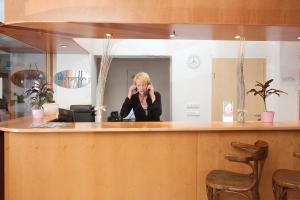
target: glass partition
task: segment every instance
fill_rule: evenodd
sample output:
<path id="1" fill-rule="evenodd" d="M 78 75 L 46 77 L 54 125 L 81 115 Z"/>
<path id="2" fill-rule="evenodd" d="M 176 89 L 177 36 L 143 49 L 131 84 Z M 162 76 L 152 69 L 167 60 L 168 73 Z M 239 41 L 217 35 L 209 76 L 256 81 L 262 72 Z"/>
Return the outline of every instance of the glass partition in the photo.
<path id="1" fill-rule="evenodd" d="M 42 78 L 46 79 L 46 55 L 40 51 L 16 40 L 12 38 L 0 34 L 0 121 L 4 121 L 9 119 L 13 119 L 19 117 L 30 114 L 30 109 L 24 98 L 24 91 L 32 86 L 32 81 L 37 78 Z"/>
<path id="2" fill-rule="evenodd" d="M 109 73 L 106 88 L 105 105 L 109 105 L 109 111 L 115 111 L 120 110 L 122 103 L 128 92 L 128 86 L 127 81 L 130 73 L 122 63 L 116 71 L 120 74 L 114 74 L 113 67 L 114 63 L 123 61 L 130 58 L 139 58 L 139 62 L 130 64 L 134 71 L 150 71 L 146 69 L 141 69 L 149 58 L 168 58 L 167 69 L 166 73 L 157 63 L 149 65 L 149 70 L 153 65 L 160 69 L 153 76 L 153 84 L 161 93 L 163 99 L 168 101 L 162 105 L 169 109 L 165 120 L 178 121 L 202 121 L 221 120 L 213 118 L 214 114 L 221 117 L 216 108 L 222 112 L 222 98 L 221 93 L 228 96 L 230 89 L 235 94 L 235 78 L 227 78 L 223 83 L 221 79 L 236 74 L 234 68 L 237 62 L 239 41 L 203 40 L 181 40 L 115 40 L 114 45 L 112 67 Z M 298 81 L 299 67 L 300 43 L 296 41 L 245 41 L 245 67 L 246 91 L 254 87 L 257 80 L 264 81 L 274 78 L 271 87 L 285 91 L 288 95 L 282 94 L 279 98 L 275 95 L 268 98 L 267 103 L 267 109 L 275 112 L 275 121 L 281 121 L 298 120 L 299 112 L 299 99 L 298 95 L 299 89 Z M 4 35 L 0 35 L 0 89 L 1 93 L 0 112 L 2 121 L 30 114 L 30 109 L 23 97 L 24 91 L 29 88 L 33 79 L 40 76 L 47 77 L 46 71 L 46 54 Z M 94 42 L 89 43 L 76 39 L 77 43 L 89 52 L 96 56 L 92 57 L 88 54 L 56 54 L 56 72 L 66 70 L 65 65 L 73 69 L 82 70 L 91 74 L 91 84 L 79 89 L 71 89 L 54 86 L 56 102 L 62 107 L 68 108 L 73 104 L 94 104 L 95 100 L 94 91 L 97 81 L 97 63 L 92 59 L 101 55 L 101 51 L 96 53 L 91 50 L 93 46 L 87 46 L 92 44 L 101 50 L 102 44 L 100 39 L 89 39 Z M 253 99 L 258 102 L 252 107 L 257 108 L 264 105 L 260 98 L 250 94 L 246 96 L 246 106 Z M 258 111 L 246 107 L 248 116 L 254 117 L 248 120 L 257 120 L 259 114 L 264 108 Z M 234 101 L 235 97 L 224 96 L 224 99 Z M 160 88 L 162 85 L 170 87 L 165 92 Z M 154 79 L 162 76 L 161 82 Z M 236 103 L 233 103 L 233 111 L 235 108 Z M 193 65 L 196 59 L 198 65 Z M 247 80 L 248 75 L 252 77 Z M 108 98 L 115 100 L 111 102 Z M 230 68 L 234 71 L 229 72 Z M 256 74 L 253 78 L 254 71 Z"/>

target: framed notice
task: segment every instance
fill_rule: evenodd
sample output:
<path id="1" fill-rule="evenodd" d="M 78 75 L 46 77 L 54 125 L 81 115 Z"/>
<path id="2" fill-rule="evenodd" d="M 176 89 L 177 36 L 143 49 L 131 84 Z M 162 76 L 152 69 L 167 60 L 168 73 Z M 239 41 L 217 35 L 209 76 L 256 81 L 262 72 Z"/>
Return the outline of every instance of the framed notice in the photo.
<path id="1" fill-rule="evenodd" d="M 223 120 L 221 121 L 226 122 L 233 122 L 233 102 L 229 100 L 224 100 L 223 103 L 223 118 L 222 118 Z"/>

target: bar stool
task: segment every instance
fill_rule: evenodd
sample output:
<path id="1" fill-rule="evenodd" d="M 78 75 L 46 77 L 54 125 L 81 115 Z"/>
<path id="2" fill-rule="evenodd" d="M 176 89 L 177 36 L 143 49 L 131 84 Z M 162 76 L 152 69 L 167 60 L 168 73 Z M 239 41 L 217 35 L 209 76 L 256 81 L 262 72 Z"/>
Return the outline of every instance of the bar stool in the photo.
<path id="1" fill-rule="evenodd" d="M 300 171 L 284 169 L 278 169 L 280 170 L 276 170 L 273 174 L 272 181 L 274 195 L 276 200 L 287 200 L 287 195 L 288 191 L 294 190 L 296 191 L 300 191 Z M 300 153 L 294 153 L 294 156 L 300 158 Z"/>
<path id="2" fill-rule="evenodd" d="M 268 144 L 264 141 L 259 140 L 253 145 L 241 143 L 232 142 L 231 146 L 245 153 L 245 156 L 226 155 L 225 158 L 230 161 L 244 163 L 252 168 L 252 172 L 249 174 L 244 174 L 230 171 L 220 170 L 214 170 L 209 173 L 206 178 L 206 184 L 208 200 L 218 200 L 220 192 L 224 192 L 238 194 L 249 199 L 256 200 L 260 200 L 259 193 L 259 184 L 262 170 L 263 166 L 268 154 Z"/>

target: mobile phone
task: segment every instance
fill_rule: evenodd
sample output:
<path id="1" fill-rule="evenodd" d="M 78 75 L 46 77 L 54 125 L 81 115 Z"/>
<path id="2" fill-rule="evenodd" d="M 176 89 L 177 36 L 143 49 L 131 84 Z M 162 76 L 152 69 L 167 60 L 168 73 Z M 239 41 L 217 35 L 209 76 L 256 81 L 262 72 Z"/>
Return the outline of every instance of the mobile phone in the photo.
<path id="1" fill-rule="evenodd" d="M 149 94 L 150 90 L 151 89 L 147 89 L 144 93 L 144 96 L 147 96 Z M 148 82 L 147 87 L 153 83 L 149 82 Z"/>

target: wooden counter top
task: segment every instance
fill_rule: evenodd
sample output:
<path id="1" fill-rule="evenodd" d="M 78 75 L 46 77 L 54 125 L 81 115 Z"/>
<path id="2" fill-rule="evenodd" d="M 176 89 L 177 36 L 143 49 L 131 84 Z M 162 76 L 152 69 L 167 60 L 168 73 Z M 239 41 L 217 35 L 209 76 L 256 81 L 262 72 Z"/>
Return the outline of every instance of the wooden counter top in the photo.
<path id="1" fill-rule="evenodd" d="M 61 126 L 53 128 L 31 128 L 32 124 L 37 124 L 50 121 L 56 117 L 53 116 L 45 116 L 43 120 L 37 121 L 33 121 L 32 117 L 24 117 L 16 119 L 3 122 L 0 123 L 0 130 L 10 132 L 122 132 L 127 131 L 134 132 L 138 131 L 139 132 L 143 131 L 147 132 L 158 131 L 162 131 L 166 132 L 173 131 L 222 131 L 259 130 L 300 130 L 300 121 L 288 122 L 264 123 L 258 122 L 247 122 L 243 124 L 235 122 L 231 123 L 215 122 L 188 122 L 184 121 L 162 122 L 99 122 L 91 123 L 87 122 L 75 123 L 61 123 Z"/>

